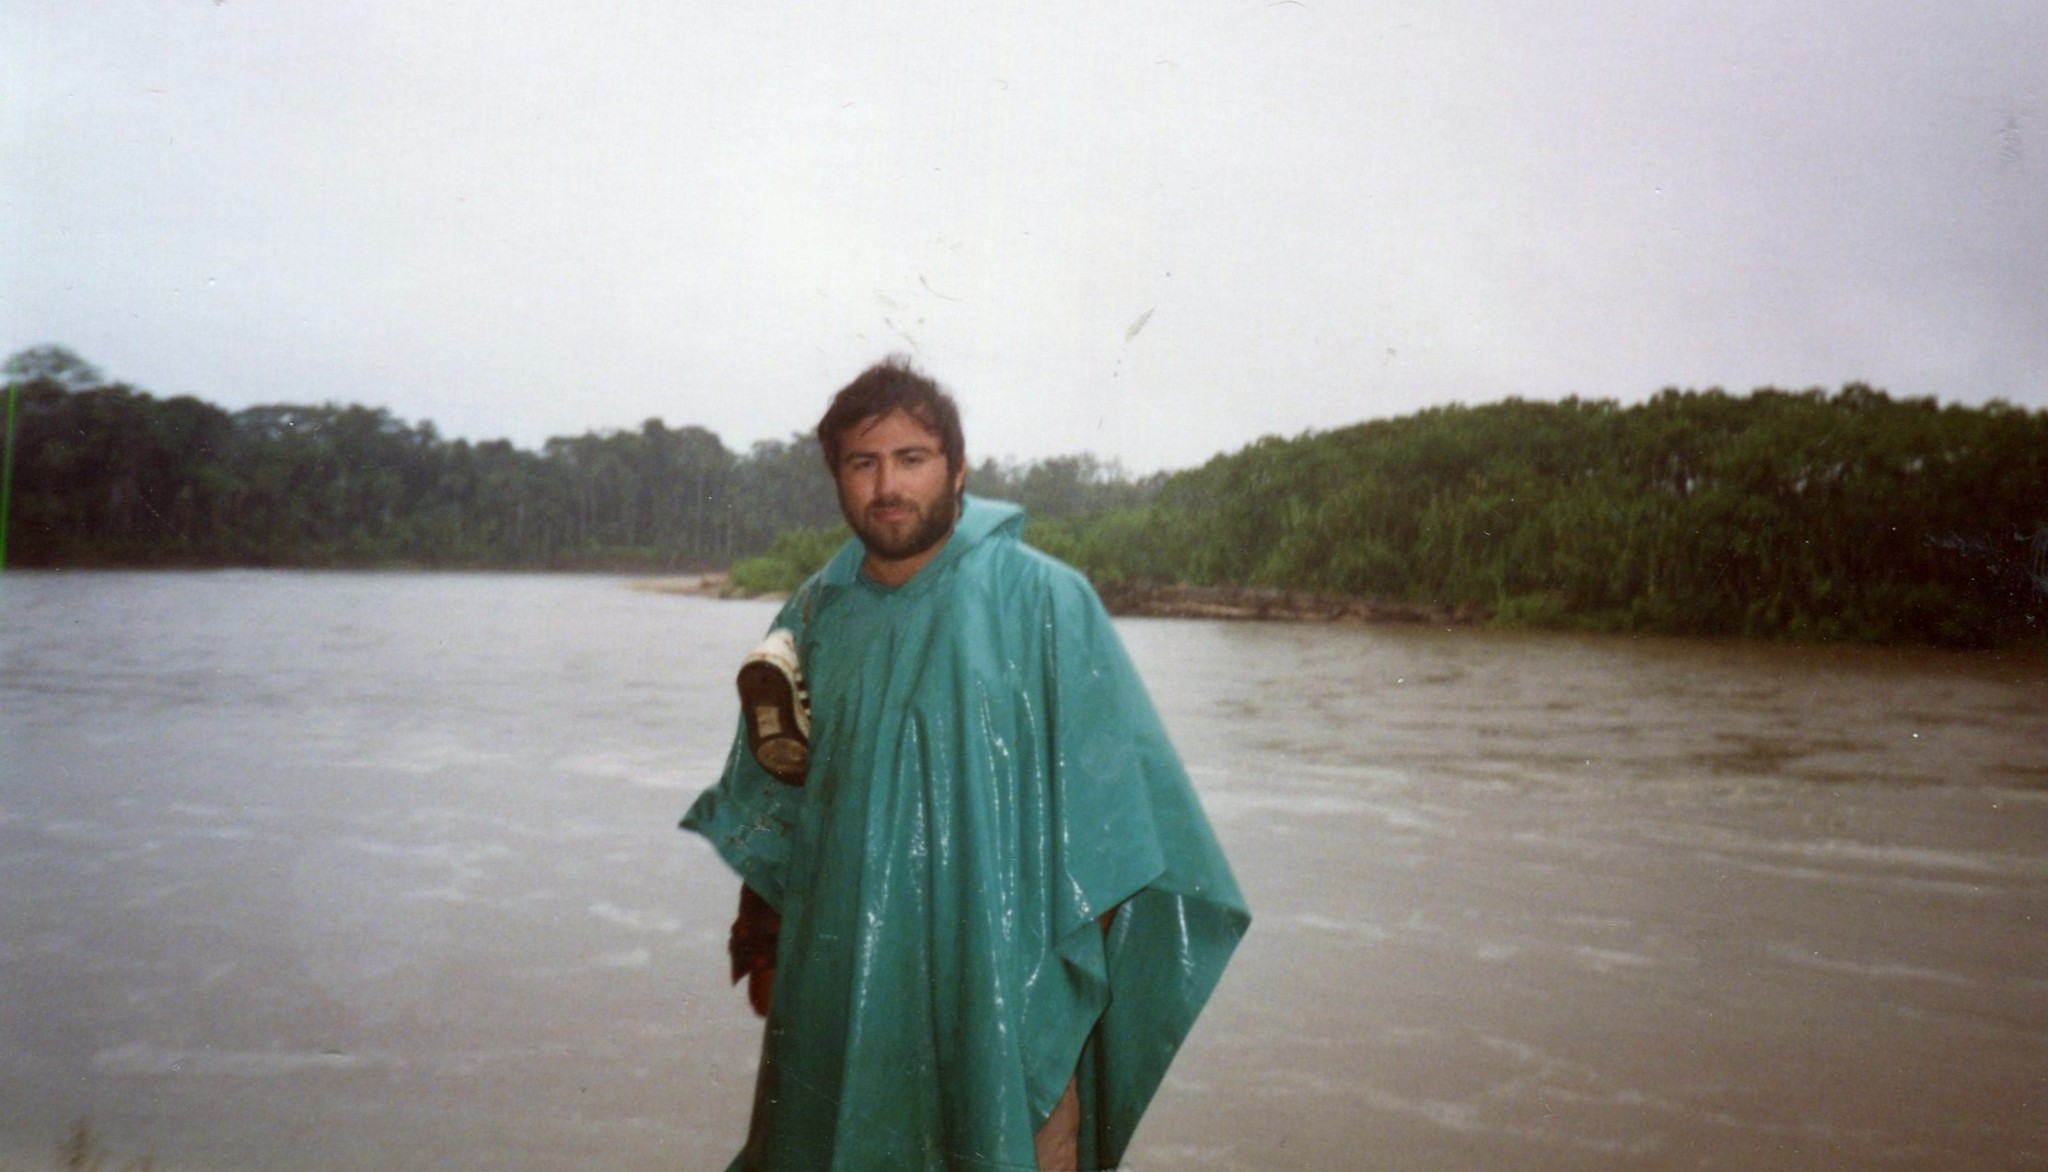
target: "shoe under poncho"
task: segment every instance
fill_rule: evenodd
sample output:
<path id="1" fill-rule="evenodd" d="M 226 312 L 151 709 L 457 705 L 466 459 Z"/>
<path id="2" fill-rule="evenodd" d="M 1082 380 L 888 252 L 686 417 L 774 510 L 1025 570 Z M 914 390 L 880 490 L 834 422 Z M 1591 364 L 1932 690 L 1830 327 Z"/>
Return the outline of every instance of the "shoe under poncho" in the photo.
<path id="1" fill-rule="evenodd" d="M 723 776 L 684 817 L 782 916 L 780 952 L 748 1139 L 732 1168 L 766 1172 L 1035 1169 L 1033 1138 L 1073 1077 L 1080 1081 L 1082 1168 L 1114 1167 L 1250 920 L 1245 904 L 1167 735 L 1093 590 L 1078 572 L 1021 544 L 1022 510 L 969 497 L 957 528 L 938 556 L 901 588 L 884 588 L 861 575 L 862 546 L 853 540 L 788 600 L 775 624 L 794 633 L 812 689 L 812 759 L 802 789 L 771 779 L 737 741 Z"/>

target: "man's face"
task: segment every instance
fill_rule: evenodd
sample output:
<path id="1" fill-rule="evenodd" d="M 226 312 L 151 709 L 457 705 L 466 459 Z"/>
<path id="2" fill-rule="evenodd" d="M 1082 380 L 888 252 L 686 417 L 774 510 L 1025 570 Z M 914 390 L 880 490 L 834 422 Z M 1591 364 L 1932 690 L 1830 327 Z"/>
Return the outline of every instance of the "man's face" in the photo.
<path id="1" fill-rule="evenodd" d="M 959 493 L 964 483 L 965 468 L 949 473 L 940 438 L 905 412 L 898 411 L 854 424 L 843 436 L 836 478 L 842 513 L 867 549 L 869 568 L 890 585 L 906 581 L 933 555 L 951 531 L 957 519 Z"/>

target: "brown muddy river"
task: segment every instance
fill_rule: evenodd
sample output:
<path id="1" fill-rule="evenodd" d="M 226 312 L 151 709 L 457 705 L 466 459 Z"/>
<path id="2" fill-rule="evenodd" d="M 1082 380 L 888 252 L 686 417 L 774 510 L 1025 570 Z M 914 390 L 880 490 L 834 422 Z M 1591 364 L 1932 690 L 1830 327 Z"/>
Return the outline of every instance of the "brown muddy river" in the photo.
<path id="1" fill-rule="evenodd" d="M 1374 628 L 1131 620 L 1120 625 L 1203 794 L 1257 921 L 1139 1133 L 1127 1169 L 2048 1168 L 2048 662 L 2040 658 Z M 148 1155 L 157 1170 L 722 1168 L 743 1138 L 758 1028 L 722 975 L 733 880 L 674 820 L 720 763 L 732 722 L 730 672 L 773 608 L 648 594 L 601 576 L 10 573 L 0 580 L 0 1170 L 58 1168 L 57 1144 L 83 1119 L 112 1166 Z"/>

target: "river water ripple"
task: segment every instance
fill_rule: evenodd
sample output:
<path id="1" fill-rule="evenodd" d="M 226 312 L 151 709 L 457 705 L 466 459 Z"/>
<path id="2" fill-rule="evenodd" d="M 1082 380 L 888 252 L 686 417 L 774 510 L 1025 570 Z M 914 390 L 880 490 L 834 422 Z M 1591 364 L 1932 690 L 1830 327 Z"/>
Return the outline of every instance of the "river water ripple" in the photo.
<path id="1" fill-rule="evenodd" d="M 1126 1167 L 1143 1169 L 2022 1168 L 2048 1166 L 2048 671 L 2039 657 L 1135 619 L 1119 624 L 1206 800 L 1258 920 L 1141 1130 Z M 48 1168 L 73 1121 L 85 1120 L 116 1160 L 151 1155 L 158 1170 L 722 1168 L 744 1128 L 759 1029 L 722 977 L 733 880 L 674 820 L 720 764 L 732 724 L 730 672 L 773 608 L 650 594 L 615 578 L 501 575 L 10 574 L 0 592 L 0 1169 Z"/>

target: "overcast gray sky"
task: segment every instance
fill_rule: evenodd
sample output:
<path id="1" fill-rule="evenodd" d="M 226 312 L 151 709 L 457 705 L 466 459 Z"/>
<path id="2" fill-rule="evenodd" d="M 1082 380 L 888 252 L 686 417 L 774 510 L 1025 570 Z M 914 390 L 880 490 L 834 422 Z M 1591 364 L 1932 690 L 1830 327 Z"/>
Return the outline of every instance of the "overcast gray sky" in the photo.
<path id="1" fill-rule="evenodd" d="M 831 391 L 885 352 L 906 351 L 961 396 L 974 457 L 1094 452 L 1141 471 L 1190 465 L 1260 437 L 1511 396 L 1640 399 L 1665 386 L 1802 387 L 1866 380 L 1895 394 L 2048 406 L 2048 3 L 1754 0 L 1538 3 L 1142 0 L 1036 4 L 450 0 L 0 0 L 0 348 L 59 342 L 134 386 L 223 403 L 358 401 L 460 436 L 520 442 L 664 420 L 709 426 L 734 448 L 809 427 Z"/>

